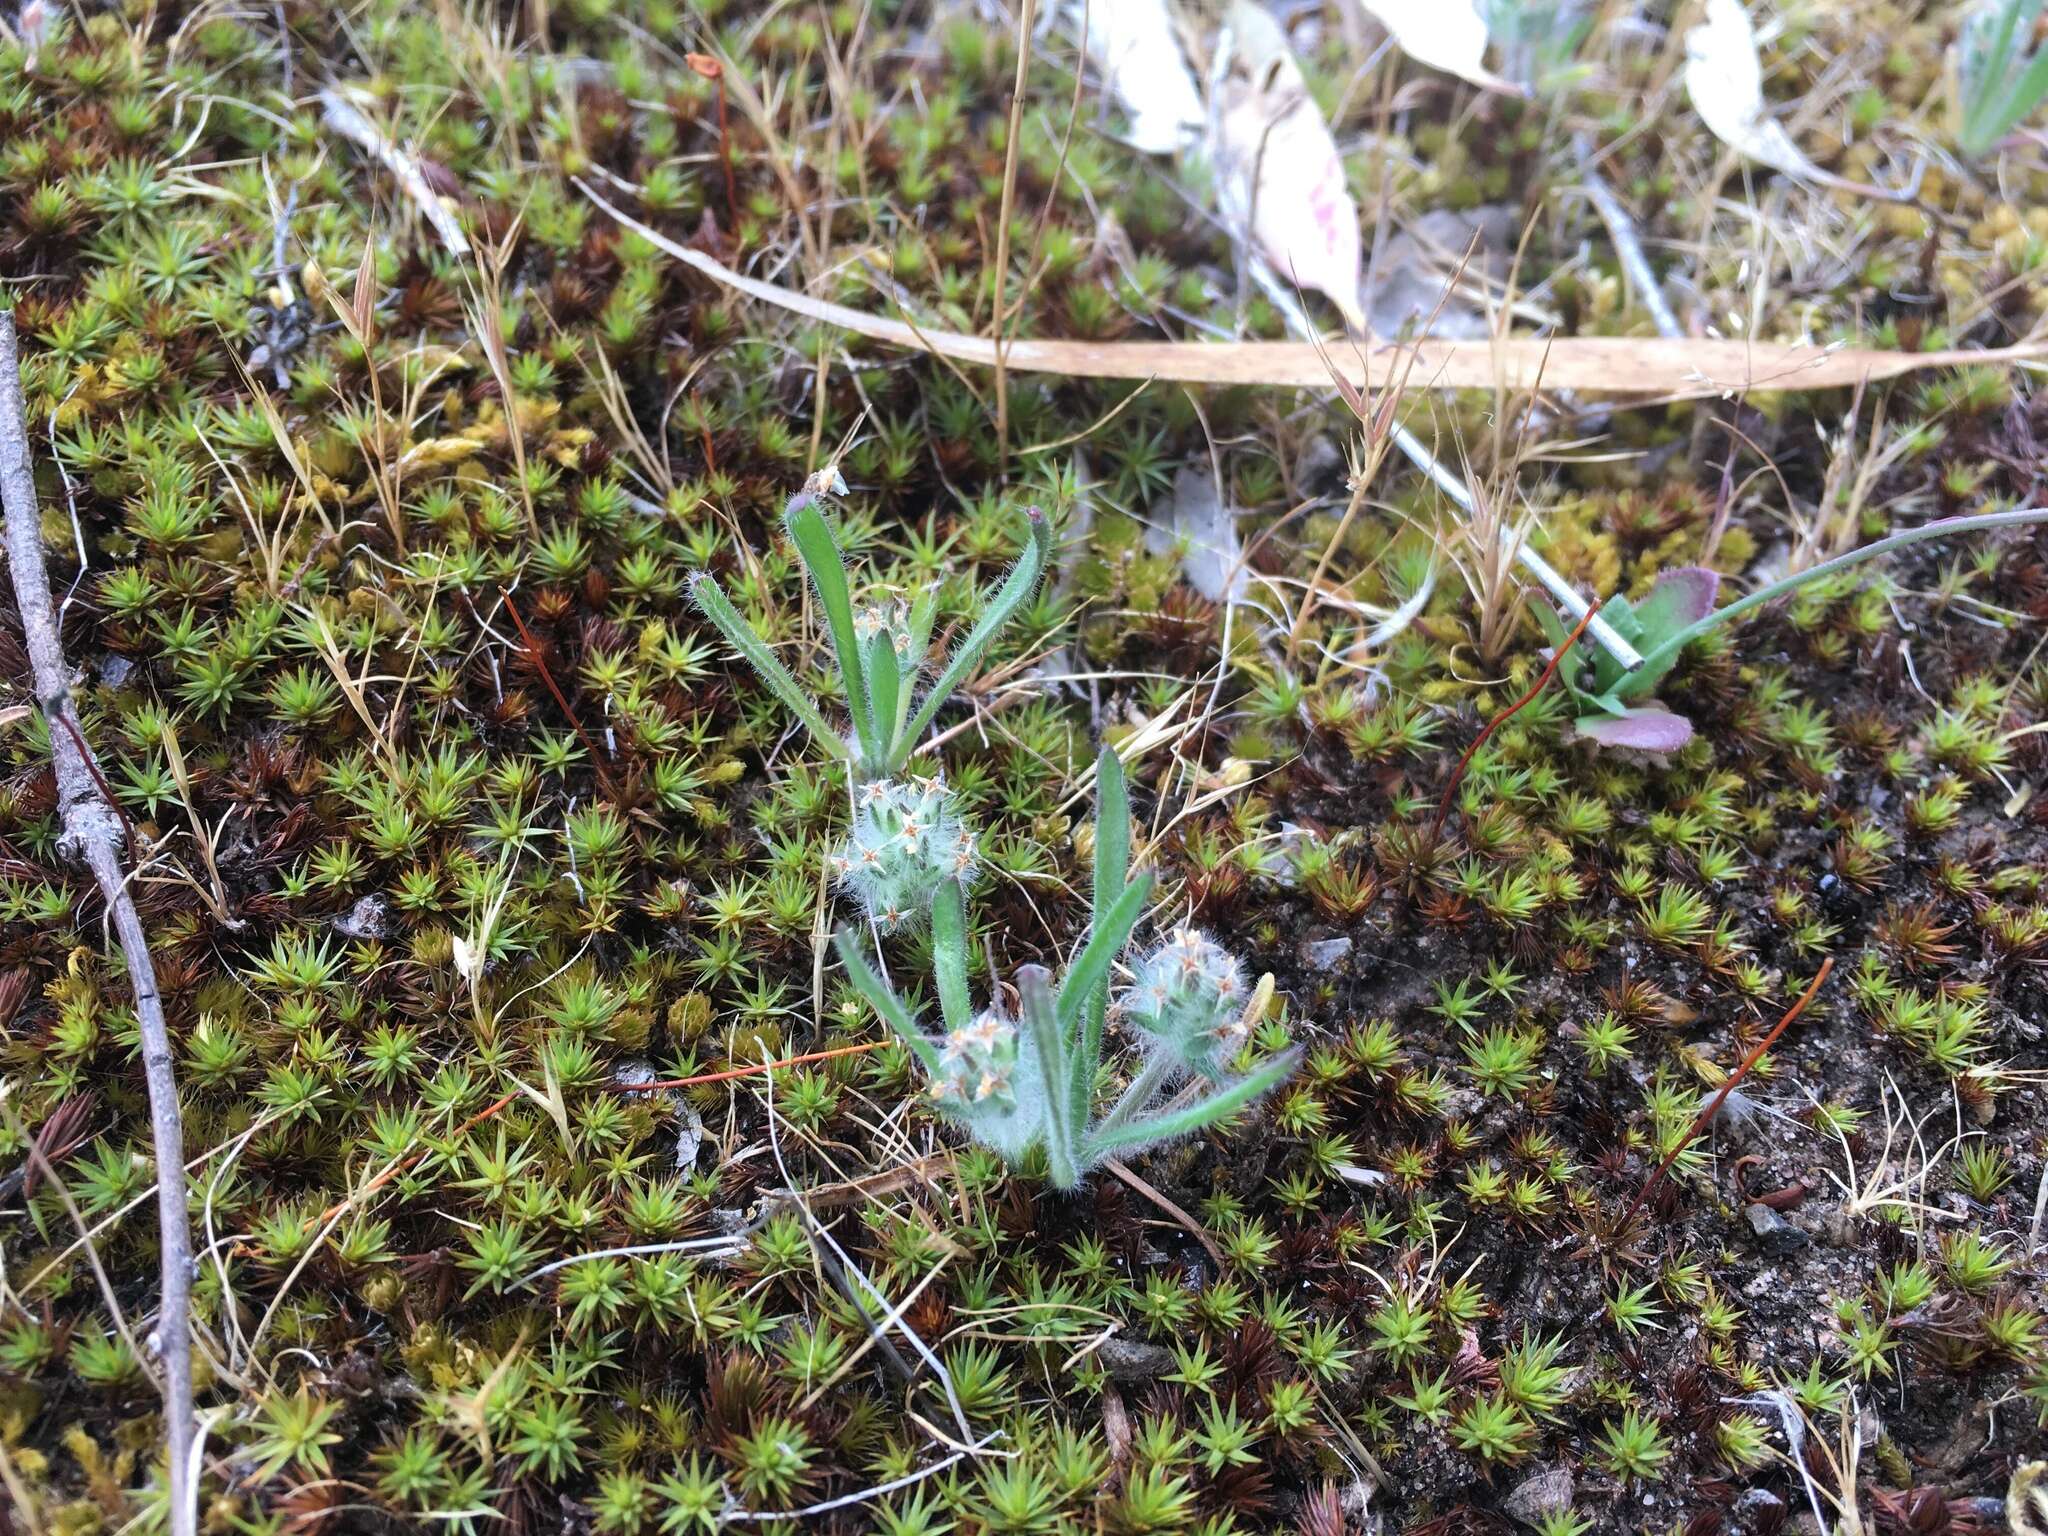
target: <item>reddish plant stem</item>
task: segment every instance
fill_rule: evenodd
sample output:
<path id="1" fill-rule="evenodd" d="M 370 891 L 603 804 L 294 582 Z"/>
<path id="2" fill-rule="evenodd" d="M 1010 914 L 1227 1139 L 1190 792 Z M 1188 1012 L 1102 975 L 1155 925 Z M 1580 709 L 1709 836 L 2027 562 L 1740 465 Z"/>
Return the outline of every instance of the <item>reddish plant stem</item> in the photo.
<path id="1" fill-rule="evenodd" d="M 712 81 L 715 87 L 721 163 L 724 177 L 729 219 L 728 233 L 736 229 L 738 222 L 736 188 L 731 151 L 726 95 L 721 62 L 708 55 L 693 53 L 685 55 L 685 62 L 699 75 Z"/>
<path id="2" fill-rule="evenodd" d="M 719 127 L 721 160 L 727 195 L 729 218 L 735 231 L 738 223 L 736 191 L 727 114 L 726 93 L 721 73 L 716 82 L 717 112 Z"/>
<path id="3" fill-rule="evenodd" d="M 95 757 L 86 743 L 78 727 L 68 715 L 57 715 L 59 719 L 73 739 L 85 766 L 100 792 L 122 823 L 127 851 L 133 857 L 136 847 L 134 826 L 98 767 Z"/>
<path id="4" fill-rule="evenodd" d="M 589 753 L 595 770 L 609 795 L 615 792 L 602 756 L 554 679 L 538 643 L 526 625 L 509 591 L 504 594 L 505 606 L 513 619 L 529 657 L 551 695 Z"/>
<path id="5" fill-rule="evenodd" d="M 1748 1054 L 1726 1080 L 1683 1136 L 1645 1182 L 1615 1228 L 1622 1232 L 1655 1187 L 1688 1145 L 1697 1138 L 1718 1112 L 1728 1097 L 1767 1051 L 1811 1002 L 1831 972 L 1834 964 L 1833 956 L 1825 957 L 1818 971 L 1805 990 L 1769 1032 Z"/>
<path id="6" fill-rule="evenodd" d="M 371 1180 L 353 1200 L 365 1198 L 401 1173 L 411 1168 L 428 1155 L 428 1148 L 402 1159 Z M 518 1097 L 515 1089 L 467 1119 L 450 1133 L 450 1141 L 465 1135 L 468 1130 L 499 1113 Z M 345 1210 L 351 1201 L 345 1200 L 331 1206 L 317 1217 L 307 1220 L 306 1231 L 323 1226 Z"/>
<path id="7" fill-rule="evenodd" d="M 1604 599 L 1592 603 L 1567 637 L 1553 654 L 1535 684 L 1518 700 L 1488 723 L 1465 751 L 1440 800 L 1432 827 L 1432 840 L 1440 836 L 1452 799 L 1477 751 L 1501 725 L 1534 700 L 1553 678 L 1566 654 L 1570 651 L 1599 611 Z"/>

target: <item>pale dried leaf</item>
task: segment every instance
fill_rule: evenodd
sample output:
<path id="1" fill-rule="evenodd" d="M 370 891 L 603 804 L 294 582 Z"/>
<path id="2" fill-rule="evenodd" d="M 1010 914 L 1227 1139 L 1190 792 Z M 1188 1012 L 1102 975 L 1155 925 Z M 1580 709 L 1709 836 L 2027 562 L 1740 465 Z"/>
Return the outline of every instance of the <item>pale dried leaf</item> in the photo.
<path id="1" fill-rule="evenodd" d="M 1744 157 L 1798 178 L 1827 181 L 1834 180 L 1804 155 L 1767 110 L 1756 33 L 1741 0 L 1706 0 L 1705 19 L 1686 33 L 1685 85 L 1691 102 L 1709 130 Z"/>
<path id="2" fill-rule="evenodd" d="M 1358 0 L 1365 13 L 1384 26 L 1404 53 L 1424 65 L 1455 75 L 1483 88 L 1522 95 L 1522 88 L 1487 69 L 1482 61 L 1488 44 L 1488 28 L 1475 0 Z"/>
<path id="3" fill-rule="evenodd" d="M 1211 97 L 1210 146 L 1221 212 L 1233 230 L 1253 243 L 1284 281 L 1325 293 L 1355 331 L 1366 327 L 1359 299 L 1362 258 L 1359 211 L 1348 187 L 1338 149 L 1278 25 L 1261 9 L 1242 0 L 1233 7 L 1219 42 L 1217 75 Z"/>
<path id="4" fill-rule="evenodd" d="M 1188 584 L 1208 602 L 1241 599 L 1247 583 L 1243 552 L 1236 528 L 1234 511 L 1226 507 L 1219 496 L 1214 478 L 1208 470 L 1179 469 L 1171 499 L 1154 508 L 1146 534 L 1147 552 L 1163 556 L 1180 549 L 1182 570 Z"/>
<path id="5" fill-rule="evenodd" d="M 1205 118 L 1201 97 L 1175 32 L 1166 0 L 1067 0 L 1064 10 L 1078 33 L 1084 26 L 1083 47 L 1130 118 L 1129 144 L 1149 154 L 1172 154 L 1200 138 Z"/>
<path id="6" fill-rule="evenodd" d="M 1370 333 L 1389 338 L 1409 332 L 1441 338 L 1476 340 L 1491 337 L 1495 325 L 1486 307 L 1468 295 L 1488 284 L 1505 284 L 1511 270 L 1519 228 L 1518 210 L 1497 203 L 1468 210 L 1428 209 L 1383 237 L 1366 273 L 1364 299 Z M 1466 286 L 1456 286 L 1461 268 Z"/>
<path id="7" fill-rule="evenodd" d="M 1001 349 L 1010 371 L 1087 378 L 1326 389 L 1333 371 L 1352 385 L 1376 389 L 1406 368 L 1409 389 L 1573 390 L 1592 395 L 1683 399 L 1840 388 L 1918 372 L 1966 366 L 2007 366 L 2048 357 L 2048 343 L 1922 352 L 1756 341 L 1747 338 L 1512 337 L 1500 342 L 1426 338 L 1406 345 L 1369 337 L 1356 348 L 1335 349 L 1312 342 L 1096 341 L 1015 338 Z M 583 195 L 617 222 L 682 263 L 731 291 L 869 339 L 975 366 L 994 366 L 997 346 L 992 338 L 931 329 L 819 299 L 739 273 L 621 211 L 582 180 L 575 180 Z"/>

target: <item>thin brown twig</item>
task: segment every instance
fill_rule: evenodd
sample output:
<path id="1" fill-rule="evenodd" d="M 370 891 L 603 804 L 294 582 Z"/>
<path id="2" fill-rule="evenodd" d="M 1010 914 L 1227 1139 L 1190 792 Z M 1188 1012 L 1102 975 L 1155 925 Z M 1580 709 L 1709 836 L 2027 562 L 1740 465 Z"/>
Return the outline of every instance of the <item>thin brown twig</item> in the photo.
<path id="1" fill-rule="evenodd" d="M 160 1291 L 157 1325 L 150 1338 L 163 1370 L 170 1536 L 195 1536 L 196 1482 L 192 1453 L 195 1437 L 189 1316 L 193 1269 L 184 1178 L 183 1131 L 172 1047 L 145 930 L 129 890 L 117 839 L 123 822 L 108 796 L 104 798 L 70 698 L 71 683 L 48 581 L 26 426 L 15 327 L 11 313 L 0 312 L 0 501 L 4 506 L 9 566 L 39 702 L 47 718 L 64 723 L 65 731 L 50 734 L 60 813 L 59 851 L 89 866 L 100 888 L 126 963 L 135 1010 L 153 1132 L 159 1219 Z"/>
<path id="2" fill-rule="evenodd" d="M 1616 1226 L 1615 1231 L 1623 1231 L 1655 1187 L 1685 1149 L 1712 1120 L 1728 1097 L 1766 1052 L 1809 1005 L 1831 972 L 1834 964 L 1833 956 L 1827 956 L 1804 991 L 1769 1032 L 1746 1056 L 1647 1180 Z"/>

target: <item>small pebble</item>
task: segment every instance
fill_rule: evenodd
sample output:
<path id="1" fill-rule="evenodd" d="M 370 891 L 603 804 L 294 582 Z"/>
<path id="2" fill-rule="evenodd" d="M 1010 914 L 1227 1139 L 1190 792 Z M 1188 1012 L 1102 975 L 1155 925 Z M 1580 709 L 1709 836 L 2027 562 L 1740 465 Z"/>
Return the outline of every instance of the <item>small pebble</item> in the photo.
<path id="1" fill-rule="evenodd" d="M 1128 1385 L 1153 1381 L 1175 1367 L 1175 1358 L 1169 1349 L 1141 1341 L 1112 1336 L 1092 1354 L 1115 1382 Z"/>
<path id="2" fill-rule="evenodd" d="M 1347 959 L 1353 948 L 1353 940 L 1348 936 L 1306 943 L 1302 949 L 1303 962 L 1310 968 L 1320 973 L 1326 973 L 1335 969 Z"/>
<path id="3" fill-rule="evenodd" d="M 1773 1257 L 1783 1257 L 1799 1250 L 1808 1243 L 1807 1235 L 1786 1221 L 1778 1212 L 1763 1204 L 1751 1204 L 1745 1208 L 1745 1216 L 1764 1253 Z"/>
<path id="4" fill-rule="evenodd" d="M 1502 1511 L 1526 1526 L 1539 1527 L 1545 1519 L 1570 1506 L 1575 1493 L 1574 1480 L 1569 1468 L 1557 1467 L 1540 1471 L 1522 1481 L 1503 1500 Z"/>

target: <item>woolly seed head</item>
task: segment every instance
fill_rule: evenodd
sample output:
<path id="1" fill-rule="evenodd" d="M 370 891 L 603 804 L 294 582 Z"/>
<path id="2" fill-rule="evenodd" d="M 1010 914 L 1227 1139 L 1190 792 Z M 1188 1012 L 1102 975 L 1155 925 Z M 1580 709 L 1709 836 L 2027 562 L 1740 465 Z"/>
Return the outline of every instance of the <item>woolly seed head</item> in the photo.
<path id="1" fill-rule="evenodd" d="M 1243 1016 L 1248 994 L 1241 965 L 1230 953 L 1198 930 L 1178 929 L 1137 963 L 1131 985 L 1118 1000 L 1118 1016 L 1147 1036 L 1154 1049 L 1168 1053 L 1189 1071 L 1208 1078 L 1220 1077 L 1245 1038 Z"/>
<path id="2" fill-rule="evenodd" d="M 941 1073 L 930 1086 L 933 1099 L 954 1110 L 1007 1109 L 1015 1105 L 1014 1082 L 1017 1063 L 1019 1034 L 1014 1022 L 992 1009 L 982 1011 L 968 1027 L 949 1033 L 940 1055 Z"/>
<path id="3" fill-rule="evenodd" d="M 970 884 L 976 868 L 975 842 L 947 787 L 936 777 L 874 781 L 857 791 L 854 826 L 846 843 L 832 857 L 833 872 L 853 891 L 881 930 L 889 933 L 924 919 L 946 880 Z"/>
<path id="4" fill-rule="evenodd" d="M 886 634 L 900 664 L 907 669 L 915 666 L 916 660 L 912 655 L 912 640 L 909 623 L 910 613 L 907 603 L 893 599 L 863 605 L 853 613 L 853 624 L 857 639 L 864 645 L 877 634 Z"/>

